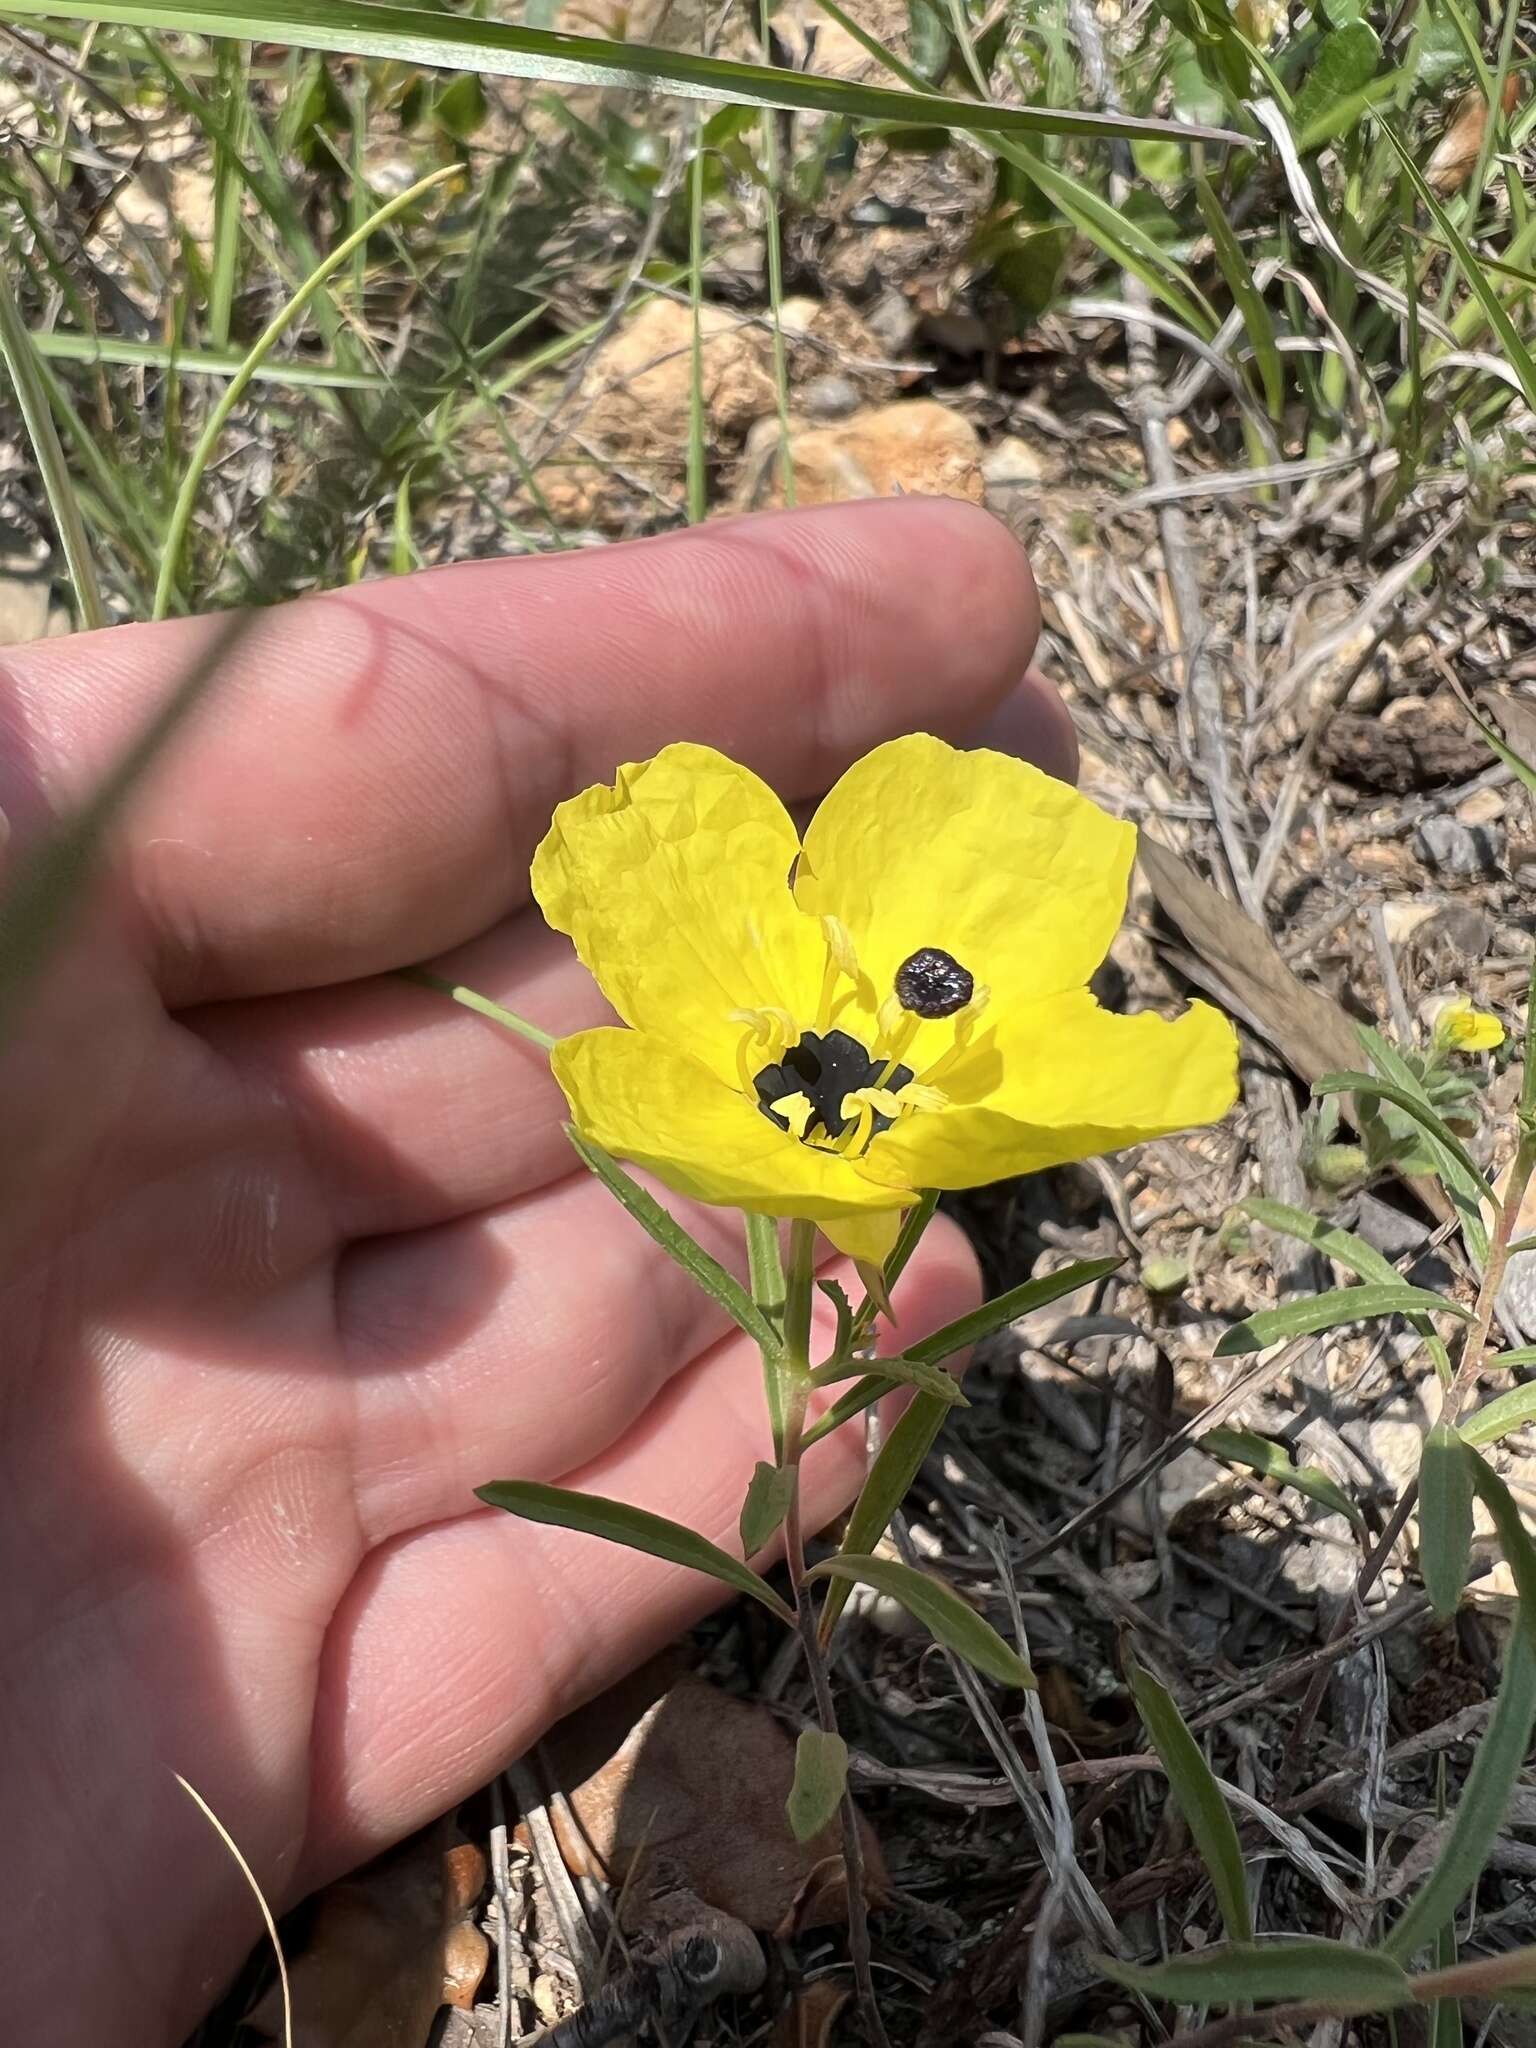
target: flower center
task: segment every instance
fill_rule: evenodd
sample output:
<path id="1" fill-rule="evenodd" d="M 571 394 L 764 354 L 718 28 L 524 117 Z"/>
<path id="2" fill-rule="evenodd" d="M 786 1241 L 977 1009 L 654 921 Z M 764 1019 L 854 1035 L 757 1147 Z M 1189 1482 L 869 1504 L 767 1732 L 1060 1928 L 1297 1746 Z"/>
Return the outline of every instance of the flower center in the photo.
<path id="1" fill-rule="evenodd" d="M 844 1113 L 845 1099 L 859 1091 L 878 1087 L 894 1093 L 913 1080 L 912 1070 L 900 1065 L 889 1071 L 889 1059 L 874 1059 L 863 1044 L 844 1031 L 832 1030 L 825 1033 L 805 1032 L 784 1054 L 781 1061 L 764 1066 L 752 1079 L 761 1111 L 780 1128 L 808 1142 L 839 1140 L 855 1121 Z M 810 1106 L 796 1117 L 799 1130 L 778 1106 L 785 1099 L 801 1098 Z M 874 1110 L 868 1136 L 888 1128 L 894 1119 Z"/>

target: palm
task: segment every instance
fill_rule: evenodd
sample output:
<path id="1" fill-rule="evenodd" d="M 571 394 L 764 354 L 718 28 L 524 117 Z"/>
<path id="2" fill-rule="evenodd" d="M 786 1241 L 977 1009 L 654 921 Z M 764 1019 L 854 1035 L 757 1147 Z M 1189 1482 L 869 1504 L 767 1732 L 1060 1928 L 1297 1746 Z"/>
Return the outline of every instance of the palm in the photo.
<path id="1" fill-rule="evenodd" d="M 742 1344 L 568 1157 L 555 1089 L 537 1053 L 385 971 L 451 943 L 449 970 L 562 1032 L 601 1014 L 576 964 L 521 905 L 529 851 L 555 797 L 682 729 L 735 748 L 801 795 L 867 743 L 911 723 L 965 731 L 1018 676 L 1032 629 L 1025 578 L 996 531 L 956 509 L 911 505 L 842 512 L 581 561 L 456 572 L 451 624 L 433 618 L 434 578 L 332 601 L 276 624 L 135 811 L 117 872 L 48 969 L 0 1060 L 0 1288 L 8 1305 L 0 1641 L 11 1755 L 29 1761 L 0 1855 L 0 2010 L 18 2021 L 58 2002 L 60 1923 L 89 1885 L 93 1911 L 69 1939 L 79 1997 L 61 2041 L 170 2042 L 216 1991 L 258 1924 L 230 1859 L 171 1779 L 178 1770 L 209 1799 L 277 1900 L 365 1856 L 453 1801 L 705 1603 L 702 1587 L 662 1565 L 468 1507 L 472 1485 L 495 1475 L 557 1479 L 652 1504 L 727 1541 L 762 1433 L 756 1378 Z M 23 837 L 135 727 L 195 626 L 35 652 L 4 677 L 38 746 L 7 757 L 0 795 Z M 763 681 L 804 703 L 798 731 L 754 743 L 749 692 L 712 686 L 743 663 L 741 617 L 706 587 L 735 590 L 749 568 Z M 960 1312 L 973 1296 L 970 1255 L 943 1233 L 908 1276 L 907 1328 Z M 549 620 L 550 572 L 637 617 L 633 661 L 596 627 Z M 529 604 L 515 682 L 487 681 L 474 642 Z M 812 1509 L 831 1513 L 857 1478 L 857 1447 L 833 1442 L 812 1471 Z M 820 586 L 821 646 L 774 623 L 810 573 Z M 957 587 L 991 565 L 991 599 L 967 595 L 968 648 L 944 647 Z M 670 608 L 679 623 L 655 691 L 625 690 L 649 652 Z M 275 695 L 293 746 L 250 757 Z M 859 602 L 877 561 L 890 569 L 891 617 Z M 572 686 L 535 730 L 541 672 Z M 1062 744 L 1048 704 L 1033 697 L 1038 747 Z M 281 644 L 292 630 L 307 665 L 286 689 Z M 729 1255 L 728 1217 L 693 1219 Z M 433 721 L 426 751 L 411 700 L 424 692 Z"/>

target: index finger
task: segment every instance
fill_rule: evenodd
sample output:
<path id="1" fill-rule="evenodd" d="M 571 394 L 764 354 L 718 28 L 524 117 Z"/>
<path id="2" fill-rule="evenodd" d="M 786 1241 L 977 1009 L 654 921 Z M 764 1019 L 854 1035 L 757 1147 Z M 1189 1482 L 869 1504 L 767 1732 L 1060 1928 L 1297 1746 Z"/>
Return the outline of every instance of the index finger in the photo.
<path id="1" fill-rule="evenodd" d="M 323 984 L 399 966 L 477 934 L 526 898 L 529 858 L 558 800 L 671 739 L 702 740 L 749 763 L 791 797 L 813 794 L 870 744 L 916 726 L 963 738 L 1021 683 L 1039 625 L 1033 583 L 1021 552 L 1000 525 L 968 505 L 912 498 L 771 515 L 603 550 L 466 564 L 328 594 L 275 610 L 246 635 L 192 722 L 135 800 L 123 834 L 125 862 L 164 995 L 176 1004 Z M 117 629 L 10 653 L 0 677 L 12 691 L 31 768 L 50 804 L 66 805 L 87 792 L 217 626 L 210 619 Z M 1068 752 L 1064 713 L 1036 683 L 1041 754 Z"/>

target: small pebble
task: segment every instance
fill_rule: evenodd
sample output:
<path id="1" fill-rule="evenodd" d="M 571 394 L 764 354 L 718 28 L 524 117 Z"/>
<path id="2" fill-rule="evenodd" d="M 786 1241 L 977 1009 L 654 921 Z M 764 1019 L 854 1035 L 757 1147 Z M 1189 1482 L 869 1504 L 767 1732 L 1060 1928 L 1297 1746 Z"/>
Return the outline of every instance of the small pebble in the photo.
<path id="1" fill-rule="evenodd" d="M 1469 825 L 1449 816 L 1426 819 L 1417 829 L 1414 839 L 1415 851 L 1426 863 L 1447 875 L 1470 879 L 1485 875 L 1498 867 L 1504 849 L 1504 833 L 1492 825 Z"/>

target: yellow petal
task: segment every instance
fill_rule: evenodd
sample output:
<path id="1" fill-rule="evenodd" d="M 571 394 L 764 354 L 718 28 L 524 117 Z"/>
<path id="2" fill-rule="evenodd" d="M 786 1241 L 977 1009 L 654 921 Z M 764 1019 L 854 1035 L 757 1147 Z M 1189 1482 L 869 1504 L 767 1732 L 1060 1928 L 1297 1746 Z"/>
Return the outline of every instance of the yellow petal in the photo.
<path id="1" fill-rule="evenodd" d="M 945 1109 L 914 1111 L 874 1139 L 859 1166 L 872 1177 L 898 1187 L 965 1188 L 1112 1150 L 1162 1134 L 1212 1122 L 1227 1112 L 1236 1095 L 1236 1037 L 1230 1023 L 1210 1006 L 1195 1001 L 1172 1023 L 1148 1013 L 1126 1018 L 1100 1009 L 1086 989 L 987 1016 L 971 1047 L 944 1076 Z"/>
<path id="2" fill-rule="evenodd" d="M 911 1202 L 866 1179 L 843 1156 L 800 1143 L 695 1059 L 645 1032 L 601 1027 L 561 1039 L 551 1054 L 553 1069 L 581 1133 L 615 1155 L 649 1169 L 677 1193 L 706 1203 L 819 1221 L 861 1209 L 885 1212 Z"/>
<path id="3" fill-rule="evenodd" d="M 826 953 L 820 925 L 797 909 L 788 880 L 800 842 L 781 800 L 759 778 L 710 747 L 676 743 L 645 763 L 621 766 L 614 787 L 596 786 L 560 806 L 532 866 L 532 890 L 549 924 L 570 935 L 581 958 L 619 1014 L 629 1023 L 686 1047 L 724 1079 L 732 1078 L 743 1028 L 732 1012 L 779 1007 L 813 1021 Z"/>
<path id="4" fill-rule="evenodd" d="M 1122 917 L 1135 842 L 1134 828 L 1116 821 L 1073 790 L 1020 760 L 987 750 L 961 751 L 920 733 L 879 746 L 844 775 L 818 809 L 806 836 L 795 892 L 804 910 L 841 919 L 880 1000 L 891 990 L 897 968 L 916 951 L 931 946 L 951 954 L 997 1002 L 1009 1005 L 1081 987 L 1102 960 Z M 925 1024 L 918 1045 L 924 1059 L 951 1035 L 944 1023 Z"/>
<path id="5" fill-rule="evenodd" d="M 839 1252 L 863 1265 L 882 1269 L 895 1245 L 902 1222 L 902 1210 L 897 1207 L 873 1211 L 849 1210 L 835 1217 L 821 1218 L 819 1228 Z"/>
<path id="6" fill-rule="evenodd" d="M 1504 1042 L 1505 1032 L 1497 1017 L 1473 1009 L 1468 998 L 1456 998 L 1443 1005 L 1434 1019 L 1433 1042 L 1437 1049 L 1471 1053 L 1494 1049 Z"/>

